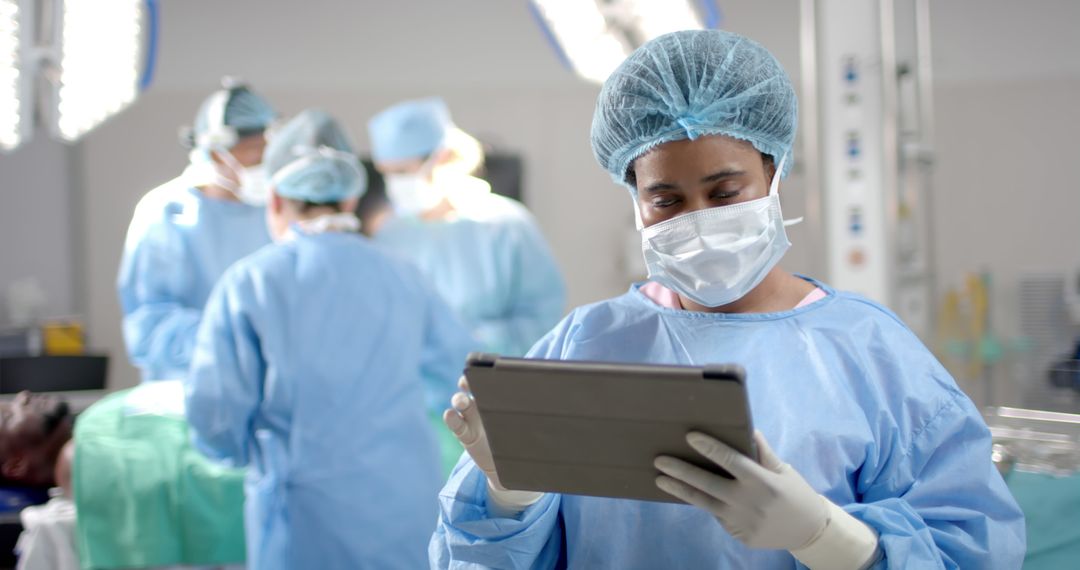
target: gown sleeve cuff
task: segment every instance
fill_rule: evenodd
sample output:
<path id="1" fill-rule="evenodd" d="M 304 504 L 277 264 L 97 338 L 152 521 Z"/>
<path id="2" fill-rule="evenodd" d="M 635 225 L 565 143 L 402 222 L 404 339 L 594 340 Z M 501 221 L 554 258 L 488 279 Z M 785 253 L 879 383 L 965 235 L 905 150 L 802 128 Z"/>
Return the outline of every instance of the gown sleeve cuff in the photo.
<path id="1" fill-rule="evenodd" d="M 488 514 L 494 518 L 515 518 L 529 507 L 539 501 L 545 495 L 541 492 L 498 489 L 488 480 L 487 485 L 488 501 L 487 506 Z"/>
<path id="2" fill-rule="evenodd" d="M 827 509 L 827 521 L 824 530 L 808 544 L 791 552 L 794 557 L 812 570 L 825 569 L 842 569 L 863 570 L 872 566 L 882 556 L 878 547 L 878 536 L 871 528 L 827 499 L 822 497 Z"/>

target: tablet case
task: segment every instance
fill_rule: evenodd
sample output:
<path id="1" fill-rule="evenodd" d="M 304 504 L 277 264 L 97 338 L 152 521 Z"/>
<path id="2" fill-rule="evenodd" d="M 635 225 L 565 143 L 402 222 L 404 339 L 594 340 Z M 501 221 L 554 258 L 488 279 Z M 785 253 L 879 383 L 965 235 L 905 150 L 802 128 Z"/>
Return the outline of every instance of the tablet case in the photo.
<path id="1" fill-rule="evenodd" d="M 728 476 L 723 470 L 694 451 L 684 439 L 693 429 L 712 435 L 750 457 L 757 458 L 752 438 L 753 428 L 744 383 L 745 374 L 741 367 L 729 365 L 688 367 L 506 358 L 488 354 L 471 354 L 468 361 L 466 375 L 488 437 L 501 483 L 509 489 L 681 503 L 655 486 L 654 458 L 662 454 L 677 457 L 713 472 Z"/>

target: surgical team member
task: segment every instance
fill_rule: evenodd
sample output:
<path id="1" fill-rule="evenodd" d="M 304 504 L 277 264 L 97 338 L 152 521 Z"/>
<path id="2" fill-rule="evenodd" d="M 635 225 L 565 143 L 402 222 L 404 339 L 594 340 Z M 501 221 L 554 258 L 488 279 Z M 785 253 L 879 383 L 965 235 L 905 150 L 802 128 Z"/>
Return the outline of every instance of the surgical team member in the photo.
<path id="1" fill-rule="evenodd" d="M 397 216 L 387 221 L 376 235 L 376 242 L 414 262 L 489 351 L 506 355 L 521 355 L 562 317 L 565 304 L 565 284 L 535 220 L 519 202 L 492 193 L 489 184 L 470 175 L 483 156 L 479 143 L 455 127 L 444 102 L 437 98 L 400 102 L 372 118 L 368 125 L 376 168 L 385 177 L 387 192 Z"/>
<path id="2" fill-rule="evenodd" d="M 690 505 L 511 491 L 500 486 L 475 408 L 465 392 L 457 393 L 444 418 L 469 450 L 441 494 L 441 519 L 429 549 L 433 567 L 554 568 L 559 563 L 572 568 L 1019 568 L 1024 554 L 1025 534 L 1022 514 L 991 462 L 991 437 L 977 410 L 916 336 L 888 310 L 871 301 L 786 272 L 776 265 L 788 248 L 777 187 L 790 162 L 797 121 L 796 96 L 783 69 L 767 50 L 746 38 L 722 31 L 685 31 L 659 37 L 638 49 L 606 80 L 595 109 L 591 138 L 596 159 L 618 182 L 630 188 L 651 280 L 614 299 L 576 309 L 530 351 L 533 358 L 695 365 L 728 361 L 745 365 L 760 464 L 706 435 L 692 432 L 686 438 L 694 449 L 735 476 L 728 480 L 671 457 L 656 458 L 657 486 Z"/>
<path id="3" fill-rule="evenodd" d="M 468 332 L 412 265 L 385 254 L 357 232 L 360 223 L 352 213 L 367 181 L 344 130 L 324 112 L 306 111 L 289 122 L 270 141 L 265 160 L 272 190 L 267 215 L 275 243 L 236 263 L 224 274 L 208 301 L 187 386 L 187 415 L 197 446 L 212 457 L 248 468 L 245 499 L 249 569 L 284 568 L 418 568 L 426 564 L 426 546 L 436 519 L 436 497 L 441 480 L 435 436 L 427 417 L 423 377 L 440 381 L 436 389 L 449 398 L 470 344 Z"/>
<path id="4" fill-rule="evenodd" d="M 118 290 L 123 316 L 123 332 L 130 359 L 141 370 L 144 381 L 182 377 L 187 372 L 202 311 L 212 287 L 228 266 L 271 241 L 265 227 L 265 177 L 260 165 L 265 144 L 264 132 L 276 116 L 271 106 L 248 87 L 226 80 L 222 89 L 209 96 L 198 111 L 192 131 L 190 164 L 181 176 L 147 193 L 139 202 L 128 231 L 118 278 Z"/>

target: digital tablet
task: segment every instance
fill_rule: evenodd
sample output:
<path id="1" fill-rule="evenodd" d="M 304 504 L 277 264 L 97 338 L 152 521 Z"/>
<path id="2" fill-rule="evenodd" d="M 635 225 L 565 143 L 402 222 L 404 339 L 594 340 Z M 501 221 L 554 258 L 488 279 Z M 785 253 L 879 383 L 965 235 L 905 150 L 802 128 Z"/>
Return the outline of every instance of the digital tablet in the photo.
<path id="1" fill-rule="evenodd" d="M 659 472 L 652 463 L 658 455 L 671 455 L 727 477 L 726 472 L 694 451 L 685 440 L 690 430 L 710 434 L 757 461 L 743 368 L 733 365 L 711 365 L 700 367 L 625 364 L 509 358 L 486 354 L 470 354 L 465 372 L 491 447 L 499 480 L 509 489 L 680 503 L 654 484 Z"/>

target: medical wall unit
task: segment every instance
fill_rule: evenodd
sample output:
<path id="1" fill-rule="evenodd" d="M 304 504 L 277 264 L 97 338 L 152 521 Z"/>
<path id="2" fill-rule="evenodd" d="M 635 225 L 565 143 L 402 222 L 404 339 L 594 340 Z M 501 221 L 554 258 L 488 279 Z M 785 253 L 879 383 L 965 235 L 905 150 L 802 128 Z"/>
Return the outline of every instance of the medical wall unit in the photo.
<path id="1" fill-rule="evenodd" d="M 815 235 L 823 236 L 823 267 L 832 286 L 861 293 L 890 307 L 925 341 L 932 335 L 934 310 L 930 173 L 934 160 L 929 0 L 800 0 L 802 160 L 807 179 L 807 222 Z"/>

